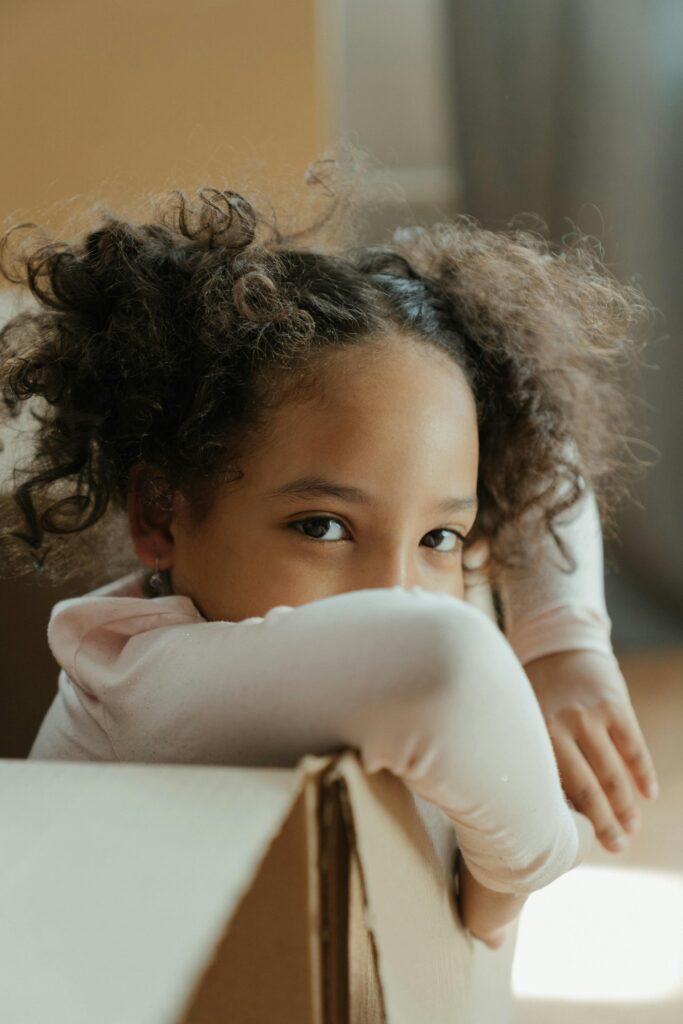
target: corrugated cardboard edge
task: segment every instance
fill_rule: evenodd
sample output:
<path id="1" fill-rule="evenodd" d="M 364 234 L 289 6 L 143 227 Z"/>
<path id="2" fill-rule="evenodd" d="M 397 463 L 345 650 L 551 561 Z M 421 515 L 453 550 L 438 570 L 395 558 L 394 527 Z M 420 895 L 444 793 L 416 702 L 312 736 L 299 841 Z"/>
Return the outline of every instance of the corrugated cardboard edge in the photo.
<path id="1" fill-rule="evenodd" d="M 320 918 L 319 939 L 321 974 L 321 993 L 322 1021 L 326 1024 L 347 1024 L 349 1017 L 349 848 L 347 830 L 344 823 L 339 799 L 339 785 L 332 765 L 322 776 L 319 791 L 318 813 L 319 847 L 318 865 Z"/>
<path id="2" fill-rule="evenodd" d="M 386 1024 L 387 1017 L 379 971 L 379 958 L 376 936 L 371 924 L 370 902 L 357 840 L 352 803 L 345 774 L 346 764 L 337 762 L 329 769 L 325 782 L 335 789 L 344 830 L 347 855 L 347 951 L 346 963 L 349 1000 L 348 1018 L 350 1024 Z M 361 906 L 354 905 L 354 896 Z M 351 916 L 356 915 L 352 923 Z"/>

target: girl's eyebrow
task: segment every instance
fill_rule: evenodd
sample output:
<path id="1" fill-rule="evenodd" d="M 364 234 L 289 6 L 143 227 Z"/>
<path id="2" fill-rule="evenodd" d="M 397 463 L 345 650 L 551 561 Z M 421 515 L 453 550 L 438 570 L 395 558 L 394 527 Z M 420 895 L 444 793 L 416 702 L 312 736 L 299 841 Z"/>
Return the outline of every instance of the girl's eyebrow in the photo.
<path id="1" fill-rule="evenodd" d="M 346 501 L 364 505 L 373 505 L 373 499 L 364 491 L 356 487 L 336 483 L 318 475 L 307 475 L 296 479 L 264 493 L 265 498 L 279 497 L 294 498 L 335 497 Z M 436 504 L 434 511 L 442 514 L 462 511 L 477 508 L 477 499 L 475 495 L 447 497 Z"/>

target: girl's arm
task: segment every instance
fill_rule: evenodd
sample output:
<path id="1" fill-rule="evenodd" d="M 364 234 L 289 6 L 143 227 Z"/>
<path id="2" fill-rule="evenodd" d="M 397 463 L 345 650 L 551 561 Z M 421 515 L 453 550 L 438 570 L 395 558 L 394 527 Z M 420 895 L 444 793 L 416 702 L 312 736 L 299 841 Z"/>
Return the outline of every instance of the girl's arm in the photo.
<path id="1" fill-rule="evenodd" d="M 610 637 L 611 625 L 605 603 L 603 573 L 603 552 L 601 526 L 595 496 L 591 490 L 587 490 L 577 505 L 567 513 L 557 527 L 557 531 L 576 560 L 576 569 L 571 573 L 564 572 L 560 566 L 561 556 L 550 534 L 546 534 L 538 543 L 538 553 L 532 565 L 526 569 L 507 570 L 501 579 L 500 594 L 503 606 L 506 636 L 523 665 L 548 654 L 573 649 L 593 649 L 612 657 Z"/>
<path id="2" fill-rule="evenodd" d="M 294 766 L 305 753 L 322 754 L 348 747 L 357 748 L 366 771 L 390 770 L 420 796 L 441 808 L 455 823 L 459 844 L 470 871 L 482 885 L 501 893 L 526 894 L 546 885 L 579 862 L 593 837 L 590 821 L 567 806 L 550 742 L 539 707 L 524 671 L 499 629 L 482 612 L 449 595 L 396 587 L 346 592 L 293 608 L 274 607 L 265 616 L 234 623 L 197 621 L 141 630 L 139 603 L 136 621 L 129 628 L 120 616 L 110 629 L 87 632 L 72 663 L 73 683 L 86 696 L 118 760 L 131 761 Z M 39 735 L 31 756 L 39 757 L 51 738 Z"/>
<path id="3" fill-rule="evenodd" d="M 558 529 L 578 566 L 570 575 L 558 568 L 556 547 L 549 534 L 540 545 L 537 561 L 529 570 L 508 572 L 500 589 L 508 639 L 525 668 L 547 723 L 564 790 L 576 808 L 589 816 L 601 843 L 613 853 L 624 847 L 627 832 L 637 829 L 639 819 L 631 779 L 645 797 L 657 796 L 657 780 L 653 761 L 634 711 L 626 683 L 610 643 L 611 624 L 605 607 L 601 526 L 594 494 L 587 490 L 576 511 L 572 509 Z"/>

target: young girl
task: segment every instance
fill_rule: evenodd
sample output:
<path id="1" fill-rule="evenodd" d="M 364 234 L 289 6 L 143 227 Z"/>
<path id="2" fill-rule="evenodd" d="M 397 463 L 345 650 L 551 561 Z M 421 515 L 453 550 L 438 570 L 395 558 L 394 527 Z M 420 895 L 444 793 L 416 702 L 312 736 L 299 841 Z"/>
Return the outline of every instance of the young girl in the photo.
<path id="1" fill-rule="evenodd" d="M 460 857 L 460 911 L 471 934 L 496 948 L 528 895 L 581 862 L 596 835 L 615 851 L 636 811 L 629 771 L 643 795 L 654 795 L 655 772 L 609 641 L 610 624 L 603 600 L 600 520 L 613 504 L 626 402 L 614 372 L 634 346 L 630 332 L 646 306 L 636 289 L 618 284 L 585 245 L 556 251 L 531 232 L 488 232 L 463 215 L 450 224 L 396 231 L 388 246 L 322 245 L 325 230 L 348 211 L 340 197 L 310 229 L 286 235 L 236 192 L 203 189 L 195 202 L 178 192 L 152 222 L 137 225 L 111 217 L 73 244 L 48 244 L 24 256 L 6 278 L 26 282 L 42 308 L 16 316 L 2 331 L 2 390 L 10 414 L 30 399 L 43 399 L 33 456 L 14 492 L 20 520 L 3 524 L 7 565 L 16 567 L 24 550 L 49 578 L 51 539 L 92 530 L 110 508 L 126 515 L 137 559 L 154 573 L 134 572 L 53 607 L 47 638 L 61 669 L 57 692 L 29 756 L 43 758 L 293 766 L 303 755 L 355 747 L 368 773 L 387 768 L 454 822 Z M 467 579 L 477 561 L 498 595 L 498 624 L 467 600 Z"/>

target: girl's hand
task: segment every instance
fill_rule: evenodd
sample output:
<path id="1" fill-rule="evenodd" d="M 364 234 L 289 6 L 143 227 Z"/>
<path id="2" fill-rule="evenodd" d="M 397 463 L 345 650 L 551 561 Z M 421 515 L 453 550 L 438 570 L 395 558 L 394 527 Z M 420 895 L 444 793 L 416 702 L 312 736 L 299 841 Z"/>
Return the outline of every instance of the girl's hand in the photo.
<path id="1" fill-rule="evenodd" d="M 492 949 L 498 949 L 505 942 L 509 932 L 508 923 L 514 920 L 519 914 L 528 897 L 501 893 L 491 890 L 479 883 L 471 873 L 462 855 L 462 850 L 457 848 L 455 875 L 458 880 L 456 900 L 463 924 L 473 937 L 479 940 Z"/>
<path id="2" fill-rule="evenodd" d="M 554 750 L 563 787 L 573 806 L 592 821 L 597 837 L 606 849 L 616 852 L 629 842 L 621 826 L 628 832 L 636 831 L 640 823 L 631 777 L 644 797 L 655 798 L 658 794 L 658 784 L 652 759 L 635 714 L 624 678 L 615 657 L 589 650 L 576 650 L 546 655 L 527 664 L 525 668 L 542 710 Z"/>

